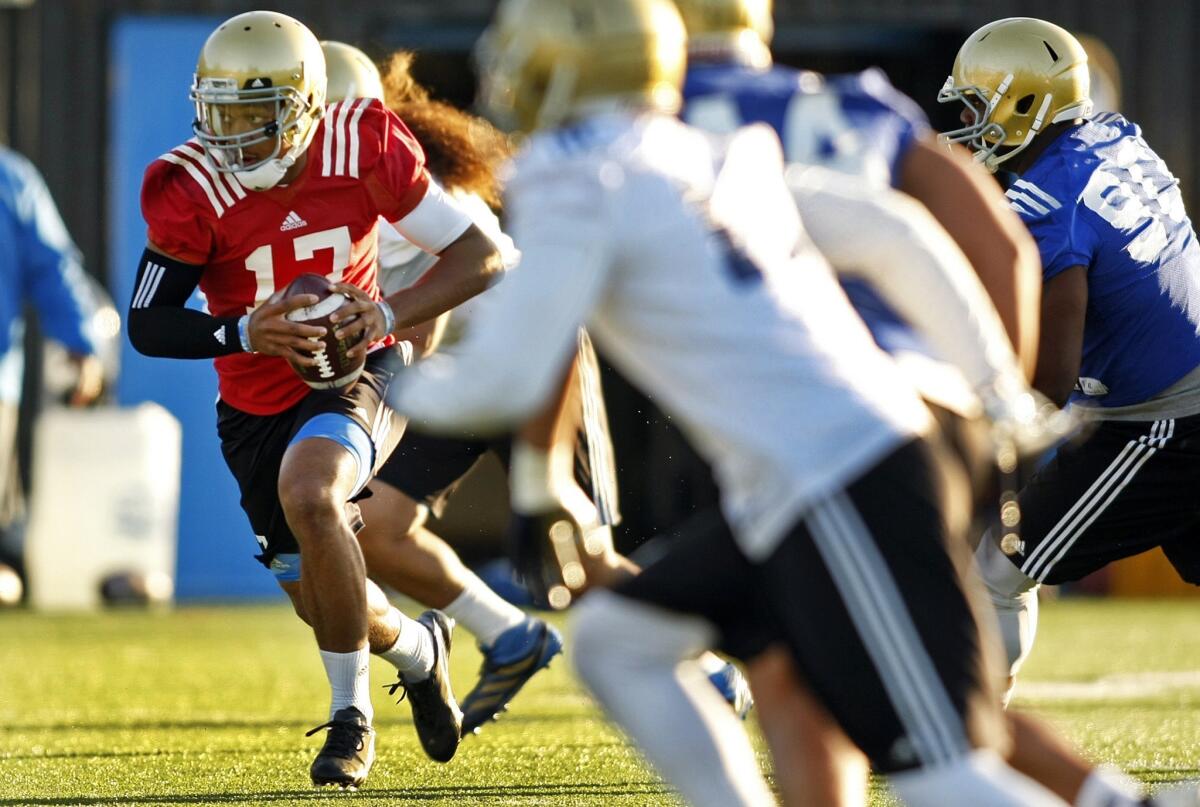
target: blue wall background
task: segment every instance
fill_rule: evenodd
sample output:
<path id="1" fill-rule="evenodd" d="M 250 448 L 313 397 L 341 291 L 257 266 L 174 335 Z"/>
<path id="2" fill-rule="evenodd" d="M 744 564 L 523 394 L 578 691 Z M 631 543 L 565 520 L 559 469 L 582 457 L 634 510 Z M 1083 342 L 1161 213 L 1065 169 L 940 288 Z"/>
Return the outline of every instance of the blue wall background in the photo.
<path id="1" fill-rule="evenodd" d="M 252 558 L 258 546 L 239 504 L 238 489 L 221 456 L 215 425 L 216 376 L 210 361 L 184 361 L 147 358 L 133 351 L 126 340 L 123 345 L 122 370 L 116 395 L 123 406 L 153 400 L 170 410 L 183 424 L 183 452 L 176 591 L 178 599 L 237 598 L 280 596 L 269 573 Z M 187 95 L 198 54 L 208 34 L 223 20 L 219 17 L 123 17 L 110 28 L 109 201 L 109 240 L 112 294 L 122 309 L 127 305 L 146 238 L 139 200 L 143 170 L 158 156 L 191 137 L 190 124 L 195 114 Z"/>

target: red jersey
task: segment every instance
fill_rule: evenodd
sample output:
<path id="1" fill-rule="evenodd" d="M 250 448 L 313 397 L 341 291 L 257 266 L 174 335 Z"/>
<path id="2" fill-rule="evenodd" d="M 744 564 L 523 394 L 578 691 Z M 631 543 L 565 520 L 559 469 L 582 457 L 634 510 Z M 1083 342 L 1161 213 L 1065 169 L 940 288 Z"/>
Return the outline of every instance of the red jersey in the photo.
<path id="1" fill-rule="evenodd" d="M 302 273 L 312 272 L 358 286 L 376 299 L 381 298 L 377 283 L 377 225 L 380 215 L 393 222 L 403 219 L 423 200 L 431 184 L 420 146 L 399 118 L 374 99 L 358 99 L 330 105 L 306 152 L 307 162 L 299 176 L 290 184 L 259 192 L 244 189 L 233 175 L 215 171 L 197 140 L 188 141 L 154 161 L 145 172 L 141 200 L 150 242 L 182 262 L 204 266 L 199 284 L 213 316 L 238 316 L 251 311 Z M 221 399 L 237 409 L 260 415 L 279 413 L 300 401 L 310 390 L 283 358 L 238 352 L 215 359 Z M 393 344 L 392 336 L 372 347 Z"/>

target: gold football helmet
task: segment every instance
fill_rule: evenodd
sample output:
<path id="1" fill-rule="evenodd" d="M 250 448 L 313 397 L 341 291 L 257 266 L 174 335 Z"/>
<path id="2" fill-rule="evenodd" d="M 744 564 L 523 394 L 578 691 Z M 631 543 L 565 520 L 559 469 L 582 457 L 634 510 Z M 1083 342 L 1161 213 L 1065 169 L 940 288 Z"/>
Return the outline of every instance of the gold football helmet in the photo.
<path id="1" fill-rule="evenodd" d="M 951 73 L 938 95 L 938 102 L 962 101 L 971 113 L 971 124 L 940 136 L 944 142 L 967 142 L 975 153 L 976 159 L 992 170 L 1022 151 L 1047 124 L 1071 120 L 1091 114 L 1087 54 L 1072 34 L 1055 24 L 1032 18 L 1007 18 L 987 24 L 968 37 L 958 54 Z"/>
<path id="2" fill-rule="evenodd" d="M 191 92 L 197 116 L 192 128 L 219 171 L 231 172 L 250 190 L 265 190 L 277 184 L 309 145 L 324 111 L 326 84 L 325 60 L 319 42 L 309 29 L 293 18 L 271 11 L 253 11 L 230 18 L 211 34 L 201 51 Z"/>
<path id="3" fill-rule="evenodd" d="M 622 105 L 652 107 L 674 112 L 678 109 L 686 57 L 686 36 L 680 16 L 669 0 L 503 0 L 477 51 L 481 80 L 481 100 L 491 116 L 504 128 L 526 132 L 561 124 L 572 117 L 599 108 Z"/>
<path id="4" fill-rule="evenodd" d="M 768 47 L 774 33 L 772 14 L 772 0 L 675 0 L 687 30 L 689 53 L 702 58 L 707 55 L 722 56 L 730 53 L 740 60 L 754 66 L 764 67 L 771 64 L 771 56 Z"/>
<path id="5" fill-rule="evenodd" d="M 321 41 L 321 46 L 325 57 L 327 77 L 327 104 L 348 99 L 371 98 L 383 100 L 384 92 L 380 71 L 371 59 L 361 50 L 351 45 L 335 41 Z"/>

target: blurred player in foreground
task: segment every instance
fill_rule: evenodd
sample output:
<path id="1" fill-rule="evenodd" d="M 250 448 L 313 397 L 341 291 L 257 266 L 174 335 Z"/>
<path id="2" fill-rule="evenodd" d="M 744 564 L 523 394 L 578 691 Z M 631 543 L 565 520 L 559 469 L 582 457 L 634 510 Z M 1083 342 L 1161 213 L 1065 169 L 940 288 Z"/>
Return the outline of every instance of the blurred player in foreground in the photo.
<path id="1" fill-rule="evenodd" d="M 979 161 L 996 173 L 1011 204 L 1036 239 L 1043 260 L 1042 331 L 1035 385 L 1052 399 L 1096 422 L 1087 440 L 1061 447 L 1020 493 L 1021 541 L 1010 542 L 990 533 L 979 546 L 978 562 L 1000 617 L 1012 677 L 1031 649 L 1036 629 L 1038 586 L 1077 580 L 1115 560 L 1160 546 L 1184 580 L 1200 584 L 1200 550 L 1195 539 L 1200 513 L 1192 494 L 1200 480 L 1200 252 L 1175 177 L 1142 137 L 1140 128 L 1115 112 L 1092 114 L 1086 51 L 1069 32 L 1047 21 L 1012 17 L 992 22 L 967 37 L 938 100 L 963 103 L 963 128 L 944 134 L 946 141 L 969 143 Z M 1200 803 L 1195 789 L 1184 804 Z"/>
<path id="2" fill-rule="evenodd" d="M 665 405 L 716 468 L 724 509 L 734 532 L 684 538 L 660 562 L 611 592 L 592 592 L 576 612 L 575 662 L 590 688 L 693 804 L 763 804 L 771 801 L 744 734 L 685 658 L 711 641 L 749 641 L 761 633 L 785 642 L 814 691 L 911 804 L 943 805 L 948 794 L 991 805 L 1061 804 L 1054 796 L 1007 768 L 996 753 L 1006 739 L 987 668 L 988 645 L 961 574 L 966 568 L 964 489 L 930 434 L 930 416 L 911 387 L 873 343 L 801 226 L 784 179 L 777 141 L 768 130 L 749 131 L 724 144 L 674 121 L 685 56 L 682 24 L 672 5 L 656 0 L 625 0 L 598 5 L 576 0 L 520 0 L 502 4 L 484 47 L 484 101 L 533 135 L 519 157 L 505 198 L 523 261 L 485 304 L 457 357 L 434 356 L 400 378 L 391 395 L 401 409 L 433 428 L 501 428 L 540 405 L 582 320 L 619 370 Z M 994 345 L 1007 357 L 1003 376 L 972 379 L 1025 397 L 1024 387 L 993 311 Z M 976 323 L 961 307 L 938 309 L 940 326 L 970 332 Z M 941 288 L 953 294 L 973 278 L 966 270 Z M 496 351 L 498 334 L 507 334 L 506 353 Z"/>
<path id="3" fill-rule="evenodd" d="M 224 456 L 241 489 L 243 506 L 261 545 L 260 557 L 314 631 L 332 691 L 327 740 L 310 768 L 313 783 L 355 786 L 363 782 L 375 757 L 367 657 L 373 650 L 396 666 L 413 708 L 415 726 L 428 755 L 448 761 L 458 744 L 460 714 L 449 688 L 447 660 L 452 622 L 432 610 L 415 622 L 398 613 L 367 578 L 354 531 L 356 508 L 349 507 L 396 441 L 392 411 L 381 401 L 397 328 L 424 322 L 485 289 L 502 268 L 494 246 L 429 177 L 421 150 L 404 125 L 379 103 L 368 100 L 325 107 L 326 75 L 321 47 L 310 31 L 291 17 L 271 12 L 252 12 L 229 19 L 212 33 L 201 52 L 192 93 L 197 112 L 196 137 L 160 157 L 147 170 L 141 198 L 149 236 L 130 307 L 129 336 L 143 354 L 180 358 L 214 358 L 221 390 L 216 412 Z M 323 329 L 290 321 L 287 312 L 317 301 L 311 294 L 281 300 L 278 292 L 305 271 L 329 276 L 351 300 L 339 312 L 341 338 L 362 337 L 354 351 L 370 354 L 358 382 L 340 390 L 312 391 L 289 365 L 313 365 L 309 338 L 322 336 Z M 376 232 L 380 216 L 441 260 L 422 286 L 381 301 L 376 278 Z M 210 314 L 183 307 L 198 284 L 207 297 Z"/>
<path id="4" fill-rule="evenodd" d="M 478 637 L 484 657 L 479 684 L 461 700 L 464 733 L 474 731 L 504 708 L 518 690 L 562 648 L 560 634 L 541 619 L 528 617 L 496 595 L 458 559 L 453 550 L 423 525 L 429 511 L 439 514 L 460 481 L 486 451 L 497 451 L 512 476 L 513 509 L 520 523 L 534 519 L 546 502 L 549 479 L 570 476 L 578 452 L 586 457 L 585 480 L 593 505 L 580 501 L 592 524 L 587 574 L 594 581 L 609 581 L 637 570 L 613 550 L 608 528 L 617 520 L 615 482 L 597 361 L 589 339 L 582 332 L 577 365 L 568 371 L 561 394 L 511 439 L 468 439 L 407 431 L 372 485 L 375 496 L 361 504 L 367 527 L 358 535 L 370 576 L 426 604 L 442 609 Z M 496 173 L 509 154 L 507 139 L 486 122 L 432 98 L 411 74 L 412 53 L 398 52 L 389 57 L 383 77 L 362 51 L 344 44 L 325 42 L 332 100 L 363 95 L 383 98 L 420 141 L 433 174 L 513 262 L 517 253 L 491 209 L 500 203 Z M 418 282 L 434 261 L 395 232 L 380 228 L 380 284 L 386 294 Z M 704 657 L 710 676 L 738 713 L 744 715 L 753 703 L 737 669 L 709 653 Z M 439 346 L 448 314 L 400 334 L 427 356 Z M 550 467 L 567 469 L 566 473 L 552 473 Z M 551 456 L 557 445 L 567 450 Z"/>

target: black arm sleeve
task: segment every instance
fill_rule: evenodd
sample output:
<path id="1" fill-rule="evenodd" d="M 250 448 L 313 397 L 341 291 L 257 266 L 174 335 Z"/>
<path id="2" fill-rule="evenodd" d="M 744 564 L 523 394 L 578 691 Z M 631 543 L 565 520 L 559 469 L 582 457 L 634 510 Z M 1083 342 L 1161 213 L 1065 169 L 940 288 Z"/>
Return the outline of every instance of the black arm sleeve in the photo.
<path id="1" fill-rule="evenodd" d="M 128 313 L 127 328 L 130 342 L 137 351 L 145 355 L 174 358 L 210 358 L 242 352 L 237 325 L 239 317 L 216 317 L 184 307 L 199 282 L 204 267 L 183 263 L 147 249 L 142 256 Z"/>

